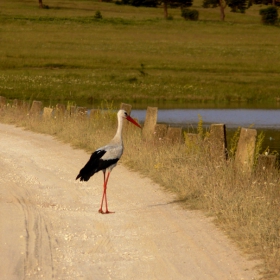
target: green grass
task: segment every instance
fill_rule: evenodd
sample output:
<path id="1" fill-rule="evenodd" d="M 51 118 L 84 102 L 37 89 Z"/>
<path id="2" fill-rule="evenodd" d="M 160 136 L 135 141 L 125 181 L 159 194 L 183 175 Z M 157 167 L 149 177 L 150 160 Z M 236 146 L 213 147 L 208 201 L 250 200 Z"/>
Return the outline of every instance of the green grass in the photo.
<path id="1" fill-rule="evenodd" d="M 134 103 L 147 102 L 177 102 L 183 104 L 190 102 L 226 102 L 239 101 L 245 102 L 274 103 L 279 98 L 280 78 L 280 44 L 279 27 L 265 26 L 260 23 L 259 6 L 253 6 L 244 14 L 226 12 L 226 22 L 219 22 L 219 9 L 203 9 L 200 2 L 195 1 L 194 7 L 200 11 L 200 20 L 196 22 L 185 21 L 180 15 L 180 9 L 168 9 L 174 20 L 164 21 L 162 8 L 139 8 L 92 1 L 71 1 L 57 2 L 52 0 L 44 1 L 51 9 L 39 9 L 36 1 L 9 1 L 5 0 L 1 2 L 0 25 L 1 43 L 0 54 L 0 95 L 10 98 L 31 99 L 39 99 L 52 104 L 61 101 L 73 100 L 80 104 L 95 104 L 104 99 Z M 98 9 L 104 18 L 100 20 L 93 19 Z"/>

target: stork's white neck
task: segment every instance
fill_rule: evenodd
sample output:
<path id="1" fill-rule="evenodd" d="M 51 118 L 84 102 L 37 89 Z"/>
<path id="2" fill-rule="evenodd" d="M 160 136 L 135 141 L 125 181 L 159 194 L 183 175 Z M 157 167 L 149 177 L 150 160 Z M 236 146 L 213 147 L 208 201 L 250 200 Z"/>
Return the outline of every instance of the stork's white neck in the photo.
<path id="1" fill-rule="evenodd" d="M 122 134 L 123 122 L 124 118 L 122 116 L 118 115 L 118 126 L 117 131 L 113 139 L 116 141 L 122 142 Z"/>

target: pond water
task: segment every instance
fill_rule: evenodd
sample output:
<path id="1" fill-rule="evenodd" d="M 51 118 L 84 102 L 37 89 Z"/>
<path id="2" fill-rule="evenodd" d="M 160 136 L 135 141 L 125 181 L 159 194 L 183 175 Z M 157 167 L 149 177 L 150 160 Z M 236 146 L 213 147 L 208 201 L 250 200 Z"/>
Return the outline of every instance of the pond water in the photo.
<path id="1" fill-rule="evenodd" d="M 256 128 L 263 128 L 280 129 L 280 110 L 276 110 L 272 109 L 268 110 L 262 109 L 158 109 L 158 122 L 185 126 L 196 125 L 198 121 L 198 116 L 201 116 L 204 124 L 225 123 L 227 127 L 231 128 L 235 128 L 239 126 L 246 127 L 252 126 Z M 137 110 L 133 109 L 133 116 L 137 118 L 140 122 L 144 122 L 146 114 L 146 110 Z"/>
<path id="2" fill-rule="evenodd" d="M 259 134 L 262 130 L 265 134 L 265 139 L 263 145 L 264 150 L 268 145 L 271 151 L 275 150 L 280 153 L 280 109 L 209 109 L 200 108 L 196 109 L 158 109 L 158 123 L 166 123 L 175 126 L 182 126 L 183 128 L 192 132 L 197 128 L 197 124 L 199 120 L 198 116 L 201 116 L 205 127 L 209 128 L 211 124 L 218 123 L 222 123 L 226 124 L 228 145 L 231 137 L 238 127 L 253 128 L 257 129 Z M 132 113 L 133 117 L 137 118 L 142 124 L 145 120 L 146 110 L 138 109 L 133 109 Z"/>
<path id="3" fill-rule="evenodd" d="M 234 103 L 180 103 L 176 102 L 172 103 L 168 102 L 156 103 L 154 104 L 150 102 L 136 103 L 127 102 L 133 105 L 132 116 L 138 119 L 140 123 L 144 123 L 146 114 L 146 107 L 151 106 L 158 107 L 158 123 L 165 123 L 174 126 L 181 126 L 186 130 L 195 133 L 199 119 L 198 116 L 202 117 L 203 123 L 205 128 L 208 130 L 211 124 L 220 123 L 224 123 L 226 126 L 228 147 L 230 144 L 230 139 L 238 127 L 253 128 L 257 129 L 258 134 L 262 131 L 265 133 L 265 137 L 263 145 L 263 149 L 266 149 L 269 145 L 270 151 L 276 150 L 280 155 L 280 102 L 268 103 L 244 103 L 240 102 Z M 80 106 L 84 106 L 90 109 L 103 107 L 102 102 L 93 104 L 84 103 L 80 100 L 76 100 L 76 104 Z"/>

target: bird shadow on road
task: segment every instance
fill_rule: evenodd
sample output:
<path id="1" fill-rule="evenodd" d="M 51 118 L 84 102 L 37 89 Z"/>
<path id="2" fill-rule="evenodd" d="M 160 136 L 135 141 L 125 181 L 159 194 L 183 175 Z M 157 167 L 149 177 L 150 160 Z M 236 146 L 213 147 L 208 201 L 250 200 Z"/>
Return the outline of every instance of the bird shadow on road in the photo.
<path id="1" fill-rule="evenodd" d="M 150 204 L 144 205 L 139 206 L 141 207 L 136 207 L 124 210 L 121 211 L 137 211 L 142 210 L 140 211 L 145 211 L 145 209 L 150 208 L 164 207 L 170 205 L 176 205 L 180 207 L 181 209 L 186 208 L 187 203 L 186 205 L 187 198 L 182 198 L 184 199 L 176 199 L 174 200 L 161 203 Z"/>
<path id="2" fill-rule="evenodd" d="M 147 205 L 147 207 L 156 207 L 170 205 L 175 204 L 183 206 L 183 203 L 185 206 L 188 199 L 187 198 L 183 198 L 181 199 L 177 199 L 164 203 L 160 203 Z"/>

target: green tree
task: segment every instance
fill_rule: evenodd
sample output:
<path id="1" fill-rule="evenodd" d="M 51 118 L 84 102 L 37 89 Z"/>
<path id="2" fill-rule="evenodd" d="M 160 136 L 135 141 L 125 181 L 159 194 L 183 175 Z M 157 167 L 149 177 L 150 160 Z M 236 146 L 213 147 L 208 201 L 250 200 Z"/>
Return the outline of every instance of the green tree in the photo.
<path id="1" fill-rule="evenodd" d="M 252 2 L 252 4 L 260 4 L 267 5 L 280 6 L 280 0 L 251 0 Z"/>
<path id="2" fill-rule="evenodd" d="M 250 4 L 249 0 L 228 0 L 227 3 L 227 4 L 231 9 L 232 12 L 239 12 L 244 13 L 246 9 L 248 9 L 250 7 L 251 3 Z"/>
<path id="3" fill-rule="evenodd" d="M 164 10 L 164 16 L 167 20 L 168 16 L 168 8 L 171 7 L 181 7 L 181 9 L 185 7 L 189 7 L 192 6 L 193 0 L 123 0 L 119 1 L 119 0 L 115 3 L 119 4 L 130 5 L 138 7 L 140 6 L 151 7 L 157 7 L 162 5 Z"/>
<path id="4" fill-rule="evenodd" d="M 39 8 L 46 9 L 50 8 L 49 7 L 48 5 L 44 5 L 43 2 L 43 0 L 39 0 Z"/>
<path id="5" fill-rule="evenodd" d="M 156 0 L 131 0 L 131 5 L 138 7 L 138 6 L 153 7 L 157 7 L 158 3 L 158 1 Z"/>
<path id="6" fill-rule="evenodd" d="M 164 10 L 164 16 L 167 20 L 168 16 L 168 7 L 181 7 L 181 9 L 183 8 L 192 6 L 193 2 L 193 0 L 162 0 L 162 2 Z M 161 4 L 161 2 L 158 3 Z"/>
<path id="7" fill-rule="evenodd" d="M 218 0 L 220 8 L 220 17 L 223 22 L 225 18 L 225 9 L 227 4 L 226 0 Z"/>
<path id="8" fill-rule="evenodd" d="M 251 3 L 250 0 L 204 0 L 203 3 L 203 7 L 207 8 L 214 7 L 212 8 L 219 6 L 220 8 L 220 18 L 223 22 L 225 18 L 225 10 L 228 5 L 230 7 L 232 12 L 240 12 L 244 13 L 246 9 L 248 9 L 249 8 Z"/>
<path id="9" fill-rule="evenodd" d="M 225 9 L 227 4 L 226 0 L 203 0 L 203 5 L 201 5 L 205 8 L 216 8 L 218 5 L 220 8 L 220 17 L 223 22 L 225 18 Z"/>

